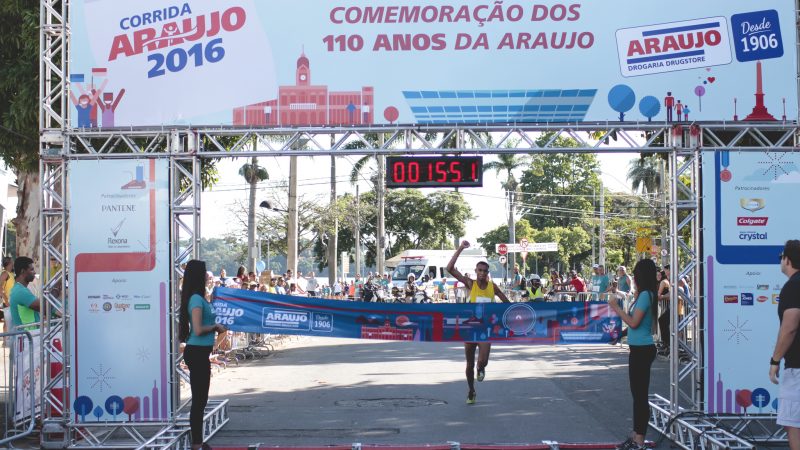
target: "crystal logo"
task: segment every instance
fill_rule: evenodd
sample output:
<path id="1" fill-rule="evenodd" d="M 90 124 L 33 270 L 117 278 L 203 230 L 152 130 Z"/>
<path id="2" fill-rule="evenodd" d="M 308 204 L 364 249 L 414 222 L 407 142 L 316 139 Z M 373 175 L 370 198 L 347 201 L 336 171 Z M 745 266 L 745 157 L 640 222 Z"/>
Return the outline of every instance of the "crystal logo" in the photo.
<path id="1" fill-rule="evenodd" d="M 747 241 L 760 240 L 767 240 L 767 233 L 760 233 L 753 231 L 743 231 L 739 233 L 739 239 Z"/>
<path id="2" fill-rule="evenodd" d="M 768 221 L 768 217 L 737 217 L 737 225 L 742 226 L 766 226 Z"/>
<path id="3" fill-rule="evenodd" d="M 765 200 L 761 198 L 740 198 L 740 207 L 748 211 L 755 212 L 765 208 Z"/>
<path id="4" fill-rule="evenodd" d="M 763 295 L 761 295 L 757 297 L 757 301 L 760 303 L 763 303 L 767 301 L 768 299 L 768 297 Z"/>

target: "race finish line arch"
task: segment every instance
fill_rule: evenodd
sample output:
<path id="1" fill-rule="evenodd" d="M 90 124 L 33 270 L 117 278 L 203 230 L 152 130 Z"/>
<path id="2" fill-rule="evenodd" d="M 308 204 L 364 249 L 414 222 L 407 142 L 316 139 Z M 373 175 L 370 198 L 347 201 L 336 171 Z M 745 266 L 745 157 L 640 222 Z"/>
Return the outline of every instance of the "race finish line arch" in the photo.
<path id="1" fill-rule="evenodd" d="M 786 440 L 783 432 L 768 424 L 775 419 L 763 398 L 763 380 L 733 380 L 728 376 L 738 368 L 717 334 L 730 318 L 722 308 L 733 297 L 719 275 L 762 260 L 786 235 L 786 222 L 768 232 L 745 230 L 744 244 L 731 242 L 731 224 L 716 219 L 738 217 L 724 206 L 739 200 L 729 189 L 755 163 L 749 155 L 769 154 L 790 156 L 798 149 L 795 9 L 773 1 L 754 9 L 748 2 L 711 2 L 698 11 L 695 3 L 659 12 L 661 25 L 623 5 L 614 9 L 632 14 L 607 21 L 601 0 L 567 7 L 549 1 L 543 9 L 506 4 L 507 29 L 468 27 L 470 44 L 456 32 L 430 40 L 449 52 L 434 79 L 415 70 L 400 76 L 417 81 L 399 89 L 388 80 L 341 81 L 327 58 L 346 49 L 366 68 L 352 73 L 372 74 L 370 67 L 397 68 L 392 52 L 384 37 L 359 33 L 356 14 L 365 12 L 366 3 L 348 12 L 302 3 L 304 8 L 326 12 L 307 19 L 318 22 L 320 36 L 295 36 L 285 49 L 273 48 L 254 1 L 219 8 L 208 0 L 189 1 L 174 11 L 157 0 L 131 5 L 108 2 L 41 1 L 40 214 L 44 317 L 58 310 L 64 318 L 42 323 L 42 446 L 49 448 L 186 448 L 186 423 L 176 414 L 181 406 L 176 372 L 177 344 L 172 328 L 180 260 L 199 256 L 201 169 L 204 158 L 335 155 L 454 155 L 634 152 L 668 154 L 671 284 L 687 276 L 693 291 L 685 299 L 671 289 L 671 347 L 670 364 L 670 394 L 652 397 L 651 425 L 685 448 L 701 445 L 751 449 L 752 443 L 713 423 L 732 420 L 732 429 L 756 441 Z M 82 393 L 79 332 L 75 320 L 93 314 L 75 301 L 86 281 L 77 266 L 93 269 L 93 257 L 79 258 L 77 247 L 88 235 L 72 221 L 75 202 L 65 194 L 88 180 L 72 178 L 84 160 L 121 164 L 115 170 L 131 172 L 117 187 L 127 192 L 116 199 L 135 199 L 153 208 L 150 222 L 163 224 L 142 233 L 144 224 L 126 224 L 145 237 L 147 259 L 122 262 L 116 270 L 127 273 L 135 266 L 155 283 L 159 309 L 152 308 L 153 327 L 165 337 L 156 344 L 162 363 L 152 394 L 128 394 L 143 406 L 147 396 L 151 415 L 145 420 L 108 413 L 95 423 L 79 421 L 75 406 Z M 524 39 L 520 28 L 527 20 L 556 34 L 572 21 L 588 29 L 572 46 L 588 52 L 580 59 L 558 51 L 536 53 L 539 67 L 560 68 L 532 87 L 523 71 L 501 83 L 510 68 L 525 64 L 520 52 L 540 38 Z M 703 55 L 672 55 L 666 50 L 688 29 L 705 46 Z M 212 434 L 227 422 L 225 403 L 213 407 L 207 427 Z M 766 42 L 750 39 L 747 23 L 771 23 Z M 493 42 L 482 73 L 472 73 L 483 39 Z M 751 292 L 736 292 L 739 307 L 772 303 Z M 466 72 L 473 76 L 467 89 L 445 89 L 437 80 L 461 80 Z M 116 254 L 127 244 L 114 235 L 113 249 L 80 250 L 85 255 Z M 587 61 L 610 61 L 583 80 L 560 75 L 586 73 Z M 355 91 L 334 91 L 311 83 L 311 67 L 315 78 Z M 361 50 L 360 39 L 382 50 L 370 59 Z M 252 42 L 264 42 L 264 54 L 253 61 Z M 64 269 L 53 274 L 43 266 L 53 257 Z M 422 34 L 431 33 L 430 24 L 404 24 Z M 272 42 L 286 39 L 288 30 L 277 26 Z M 70 294 L 63 300 L 49 293 L 57 285 Z M 758 197 L 749 195 L 743 204 L 754 212 Z M 747 411 L 751 397 L 759 402 L 757 415 Z M 757 259 L 744 263 L 736 256 L 751 252 Z M 552 136 L 543 146 L 535 143 L 544 132 Z M 85 295 L 118 295 L 114 288 Z M 344 24 L 355 38 L 338 37 Z M 467 5 L 467 18 L 484 17 Z M 457 24 L 461 8 L 455 8 L 449 20 Z M 406 67 L 426 67 L 424 58 Z M 174 21 L 175 29 L 154 22 Z M 367 135 L 380 136 L 377 147 Z M 89 23 L 113 23 L 102 29 Z M 672 73 L 671 61 L 683 70 Z M 512 32 L 513 47 L 503 31 Z M 220 124 L 192 127 L 188 123 Z"/>

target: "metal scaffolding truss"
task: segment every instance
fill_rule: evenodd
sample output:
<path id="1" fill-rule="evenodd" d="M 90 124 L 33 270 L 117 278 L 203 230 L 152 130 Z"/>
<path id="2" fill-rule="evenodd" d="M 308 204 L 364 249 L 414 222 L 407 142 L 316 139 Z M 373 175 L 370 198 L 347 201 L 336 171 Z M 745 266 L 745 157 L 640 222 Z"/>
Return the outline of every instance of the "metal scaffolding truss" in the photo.
<path id="1" fill-rule="evenodd" d="M 795 135 L 793 124 L 774 123 L 754 124 L 750 123 L 700 122 L 678 127 L 679 133 L 674 135 L 676 127 L 662 123 L 619 123 L 593 122 L 556 126 L 552 124 L 510 124 L 504 127 L 494 125 L 454 126 L 427 126 L 407 125 L 360 127 L 290 128 L 184 127 L 144 129 L 64 130 L 59 138 L 70 141 L 65 146 L 65 156 L 72 159 L 91 158 L 126 158 L 159 154 L 186 155 L 213 158 L 262 156 L 389 155 L 404 153 L 420 154 L 463 153 L 497 154 L 538 153 L 617 153 L 622 152 L 663 153 L 675 148 L 696 148 L 699 141 L 703 141 L 703 150 L 763 151 L 768 148 L 793 148 Z M 378 135 L 384 136 L 383 145 L 379 145 Z M 699 134 L 691 135 L 692 128 Z"/>
<path id="2" fill-rule="evenodd" d="M 408 126 L 355 128 L 295 129 L 274 129 L 194 128 L 114 130 L 63 130 L 63 148 L 42 143 L 42 257 L 57 256 L 65 269 L 44 281 L 46 286 L 62 282 L 67 263 L 61 241 L 67 218 L 63 193 L 67 184 L 66 171 L 70 159 L 168 158 L 171 169 L 170 193 L 173 280 L 179 275 L 178 261 L 198 254 L 200 231 L 201 162 L 205 158 L 304 155 L 486 153 L 577 153 L 630 152 L 667 154 L 669 163 L 669 188 L 670 249 L 673 283 L 681 276 L 689 276 L 693 290 L 691 297 L 682 297 L 683 314 L 678 317 L 678 307 L 672 307 L 672 348 L 681 350 L 671 354 L 669 399 L 654 399 L 653 426 L 688 449 L 700 438 L 696 433 L 708 436 L 719 421 L 697 424 L 704 419 L 685 420 L 681 414 L 703 409 L 703 343 L 701 261 L 699 252 L 700 222 L 700 162 L 704 152 L 720 150 L 743 151 L 797 150 L 797 127 L 786 124 L 744 124 L 711 123 L 676 126 L 661 124 L 567 124 L 561 127 L 529 125 L 524 126 L 426 127 Z M 57 431 L 65 434 L 62 443 L 70 447 L 93 447 L 92 442 L 111 445 L 96 435 L 91 439 L 71 421 L 65 393 L 59 388 L 70 372 L 67 368 L 45 387 L 45 437 Z M 131 438 L 118 446 L 154 445 L 160 442 L 174 446 L 183 441 L 175 434 L 182 429 L 174 423 L 160 430 L 132 424 L 118 425 L 103 432 L 121 431 Z M 69 347 L 66 318 L 46 328 L 47 342 L 62 341 L 63 348 L 48 344 L 45 353 L 46 363 L 69 360 Z M 58 311 L 66 310 L 60 299 L 47 295 L 47 306 Z M 172 374 L 174 404 L 178 406 L 178 379 Z M 375 134 L 387 136 L 382 146 L 376 145 Z M 678 303 L 677 290 L 673 290 L 672 306 Z M 250 143 L 255 139 L 259 143 L 254 150 Z M 178 292 L 173 282 L 173 295 Z"/>

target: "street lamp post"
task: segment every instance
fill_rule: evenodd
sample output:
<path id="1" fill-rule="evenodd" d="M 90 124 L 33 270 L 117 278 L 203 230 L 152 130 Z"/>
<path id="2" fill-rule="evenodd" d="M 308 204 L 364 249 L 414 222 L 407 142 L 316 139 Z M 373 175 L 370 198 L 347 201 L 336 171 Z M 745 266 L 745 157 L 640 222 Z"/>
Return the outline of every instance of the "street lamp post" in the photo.
<path id="1" fill-rule="evenodd" d="M 265 201 L 260 202 L 259 207 L 268 210 L 285 213 L 289 211 L 278 208 L 273 207 L 270 202 L 265 200 Z M 267 240 L 267 268 L 270 269 L 270 249 L 271 235 L 268 235 Z M 260 250 L 260 242 L 259 244 L 259 252 Z"/>

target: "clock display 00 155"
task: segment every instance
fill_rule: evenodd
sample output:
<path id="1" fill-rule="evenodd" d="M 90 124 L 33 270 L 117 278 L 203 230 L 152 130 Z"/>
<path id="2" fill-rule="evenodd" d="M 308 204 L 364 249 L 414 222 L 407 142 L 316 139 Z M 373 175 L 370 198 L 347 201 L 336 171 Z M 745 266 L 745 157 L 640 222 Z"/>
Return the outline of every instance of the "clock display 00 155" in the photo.
<path id="1" fill-rule="evenodd" d="M 482 156 L 391 156 L 387 158 L 386 172 L 386 187 L 391 188 L 424 188 L 447 187 L 482 187 Z"/>

